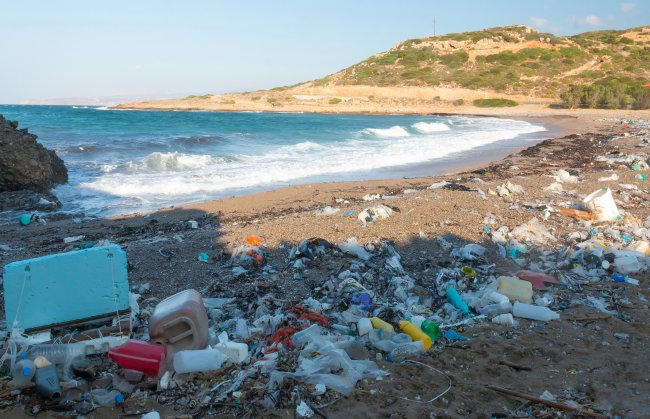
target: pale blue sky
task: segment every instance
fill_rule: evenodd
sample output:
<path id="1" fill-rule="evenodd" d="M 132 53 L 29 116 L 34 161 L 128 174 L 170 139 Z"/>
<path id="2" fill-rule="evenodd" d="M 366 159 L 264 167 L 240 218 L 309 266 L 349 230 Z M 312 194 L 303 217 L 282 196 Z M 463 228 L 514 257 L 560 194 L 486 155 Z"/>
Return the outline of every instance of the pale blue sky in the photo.
<path id="1" fill-rule="evenodd" d="M 558 35 L 569 35 L 592 30 L 625 28 L 650 24 L 650 1 L 571 0 L 481 0 L 434 1 L 416 0 L 242 0 L 236 1 L 162 0 L 60 1 L 0 0 L 0 37 L 3 47 L 0 53 L 0 103 L 17 103 L 26 99 L 125 95 L 217 93 L 268 88 L 318 78 L 358 62 L 405 39 L 432 35 L 434 15 L 437 34 L 475 30 L 483 28 L 521 23 Z"/>

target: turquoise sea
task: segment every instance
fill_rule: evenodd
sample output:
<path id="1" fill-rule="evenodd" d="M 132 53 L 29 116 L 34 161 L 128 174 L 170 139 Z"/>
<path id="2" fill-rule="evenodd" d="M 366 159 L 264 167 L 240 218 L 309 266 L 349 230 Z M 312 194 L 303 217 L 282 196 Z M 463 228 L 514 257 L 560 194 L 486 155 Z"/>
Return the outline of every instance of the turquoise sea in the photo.
<path id="1" fill-rule="evenodd" d="M 0 113 L 37 135 L 43 145 L 56 151 L 68 166 L 70 182 L 53 190 L 64 204 L 63 211 L 94 217 L 150 211 L 164 207 L 267 190 L 286 185 L 315 182 L 406 177 L 440 174 L 454 167 L 480 162 L 551 136 L 544 126 L 527 122 L 494 118 L 450 116 L 304 114 L 300 113 L 192 112 L 118 110 L 94 107 L 0 105 Z"/>

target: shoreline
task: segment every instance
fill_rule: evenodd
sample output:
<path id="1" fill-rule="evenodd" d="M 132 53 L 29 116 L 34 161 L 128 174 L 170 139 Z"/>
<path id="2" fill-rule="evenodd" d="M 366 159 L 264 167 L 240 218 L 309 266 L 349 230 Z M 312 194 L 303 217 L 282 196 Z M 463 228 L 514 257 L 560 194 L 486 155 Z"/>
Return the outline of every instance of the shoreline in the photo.
<path id="1" fill-rule="evenodd" d="M 270 301 L 269 312 L 285 313 L 308 298 L 333 302 L 336 312 L 346 309 L 349 298 L 328 292 L 329 283 L 343 273 L 363 269 L 362 285 L 371 287 L 379 298 L 395 298 L 383 288 L 391 278 L 381 276 L 386 251 L 366 262 L 334 250 L 311 261 L 302 270 L 295 267 L 288 256 L 293 247 L 310 238 L 320 238 L 334 246 L 354 238 L 362 244 L 388 243 L 397 251 L 404 271 L 416 285 L 414 291 L 433 298 L 432 310 L 440 310 L 443 304 L 437 279 L 439 273 L 449 273 L 444 283 L 453 282 L 471 288 L 473 283 L 454 273 L 467 264 L 479 271 L 479 286 L 489 279 L 546 264 L 546 254 L 559 255 L 556 262 L 571 261 L 565 253 L 576 246 L 575 234 L 587 236 L 594 228 L 603 233 L 598 243 L 620 245 L 607 231 L 634 231 L 632 225 L 650 222 L 647 182 L 636 177 L 639 173 L 622 164 L 599 159 L 603 155 L 650 154 L 648 121 L 639 126 L 611 121 L 582 120 L 568 125 L 594 134 L 578 134 L 550 139 L 486 164 L 449 175 L 380 180 L 297 185 L 249 195 L 160 210 L 148 215 L 77 221 L 67 219 L 26 226 L 6 225 L 0 231 L 0 266 L 19 260 L 71 251 L 106 240 L 121 246 L 127 253 L 129 285 L 140 297 L 141 325 L 135 333 L 136 339 L 146 332 L 146 320 L 160 300 L 185 289 L 196 289 L 205 297 L 234 298 L 238 315 L 252 321 L 258 308 Z M 351 395 L 324 409 L 329 417 L 390 415 L 471 416 L 471 412 L 515 411 L 521 403 L 496 396 L 481 387 L 485 384 L 525 389 L 531 394 L 574 392 L 566 399 L 581 400 L 586 396 L 597 411 L 614 415 L 643 416 L 650 387 L 643 374 L 650 319 L 648 307 L 650 275 L 647 271 L 632 275 L 640 284 L 636 286 L 607 279 L 576 286 L 570 282 L 548 291 L 553 301 L 551 308 L 561 312 L 561 320 L 543 323 L 521 319 L 518 327 L 498 325 L 485 320 L 455 329 L 470 341 L 440 345 L 416 358 L 445 372 L 454 383 L 445 400 L 427 405 L 404 404 L 396 396 L 389 406 L 381 393 L 373 397 L 371 390 L 400 388 L 400 393 L 425 396 L 420 382 L 430 378 L 419 370 L 377 359 L 378 366 L 391 374 L 383 382 L 361 381 Z M 625 211 L 625 220 L 597 225 L 579 221 L 548 209 L 575 203 L 604 185 L 612 188 L 619 209 Z M 523 266 L 500 254 L 491 234 L 502 227 L 510 231 L 536 218 L 555 239 L 532 246 Z M 188 403 L 175 403 L 176 388 L 150 393 L 148 389 L 133 399 L 166 416 L 197 413 Z M 249 234 L 261 237 L 265 265 L 246 267 L 243 274 L 235 273 L 237 258 L 230 257 L 246 242 Z M 471 242 L 486 247 L 485 261 L 460 261 L 449 252 Z M 392 207 L 391 217 L 362 225 L 357 216 L 363 209 L 380 204 Z M 266 386 L 267 375 L 261 374 L 242 385 L 243 398 L 252 403 L 262 398 L 255 390 Z M 562 184 L 562 192 L 545 191 L 559 168 L 578 174 L 579 182 Z M 501 196 L 489 192 L 509 181 L 522 187 L 524 193 Z M 290 416 L 295 408 L 289 404 L 260 411 L 265 415 Z M 4 410 L 13 417 L 27 417 L 18 398 Z M 325 205 L 340 207 L 338 214 L 320 217 L 314 213 Z M 588 301 L 595 298 L 612 310 L 606 317 Z M 504 359 L 530 368 L 524 373 L 499 364 Z M 215 408 L 223 416 L 238 412 L 236 406 L 225 404 Z M 545 270 L 562 280 L 572 266 Z M 428 189 L 433 183 L 443 180 L 454 183 L 450 188 Z M 218 372 L 192 378 L 200 383 L 223 375 Z M 102 407 L 94 415 L 112 418 L 114 410 Z M 621 177 L 615 181 L 598 180 L 615 172 Z M 381 194 L 378 200 L 364 201 L 363 195 Z M 209 257 L 207 263 L 196 259 L 203 252 Z M 197 229 L 187 227 L 189 219 L 197 222 Z M 612 367 L 611 359 L 627 359 Z"/>

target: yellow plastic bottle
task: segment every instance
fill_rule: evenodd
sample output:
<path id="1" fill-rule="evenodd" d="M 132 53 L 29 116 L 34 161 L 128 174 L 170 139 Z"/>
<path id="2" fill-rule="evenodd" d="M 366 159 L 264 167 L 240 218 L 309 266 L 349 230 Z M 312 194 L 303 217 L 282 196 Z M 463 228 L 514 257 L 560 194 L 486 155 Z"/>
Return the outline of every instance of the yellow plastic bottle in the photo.
<path id="1" fill-rule="evenodd" d="M 398 323 L 401 330 L 408 335 L 415 341 L 423 341 L 423 349 L 428 350 L 431 346 L 432 342 L 430 337 L 424 333 L 424 332 L 408 321 L 400 320 Z"/>
<path id="2" fill-rule="evenodd" d="M 390 324 L 377 317 L 371 317 L 370 320 L 373 327 L 373 328 L 377 329 L 381 329 L 392 332 L 394 331 L 394 327 Z"/>

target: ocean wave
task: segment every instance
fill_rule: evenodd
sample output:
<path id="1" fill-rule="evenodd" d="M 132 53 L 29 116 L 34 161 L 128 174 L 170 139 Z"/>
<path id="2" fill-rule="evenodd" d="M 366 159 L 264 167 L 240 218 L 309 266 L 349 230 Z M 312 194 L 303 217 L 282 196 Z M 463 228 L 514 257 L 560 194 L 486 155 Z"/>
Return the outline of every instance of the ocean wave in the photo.
<path id="1" fill-rule="evenodd" d="M 370 128 L 366 128 L 364 131 L 369 133 L 377 137 L 382 138 L 395 138 L 406 137 L 410 136 L 407 130 L 400 126 L 394 126 L 386 129 Z"/>
<path id="2" fill-rule="evenodd" d="M 419 132 L 426 134 L 435 132 L 448 131 L 452 129 L 446 124 L 438 122 L 419 122 L 412 125 L 413 128 Z"/>
<path id="3" fill-rule="evenodd" d="M 173 139 L 172 143 L 182 146 L 190 147 L 193 146 L 201 146 L 222 143 L 229 141 L 225 138 L 220 136 L 214 135 L 203 135 L 205 136 L 200 136 L 178 137 Z"/>
<path id="4" fill-rule="evenodd" d="M 228 161 L 221 157 L 216 157 L 208 155 L 197 155 L 174 152 L 165 153 L 159 152 L 153 152 L 137 162 L 128 162 L 122 166 L 122 171 L 132 173 L 156 173 L 183 172 L 201 169 L 221 164 Z"/>

